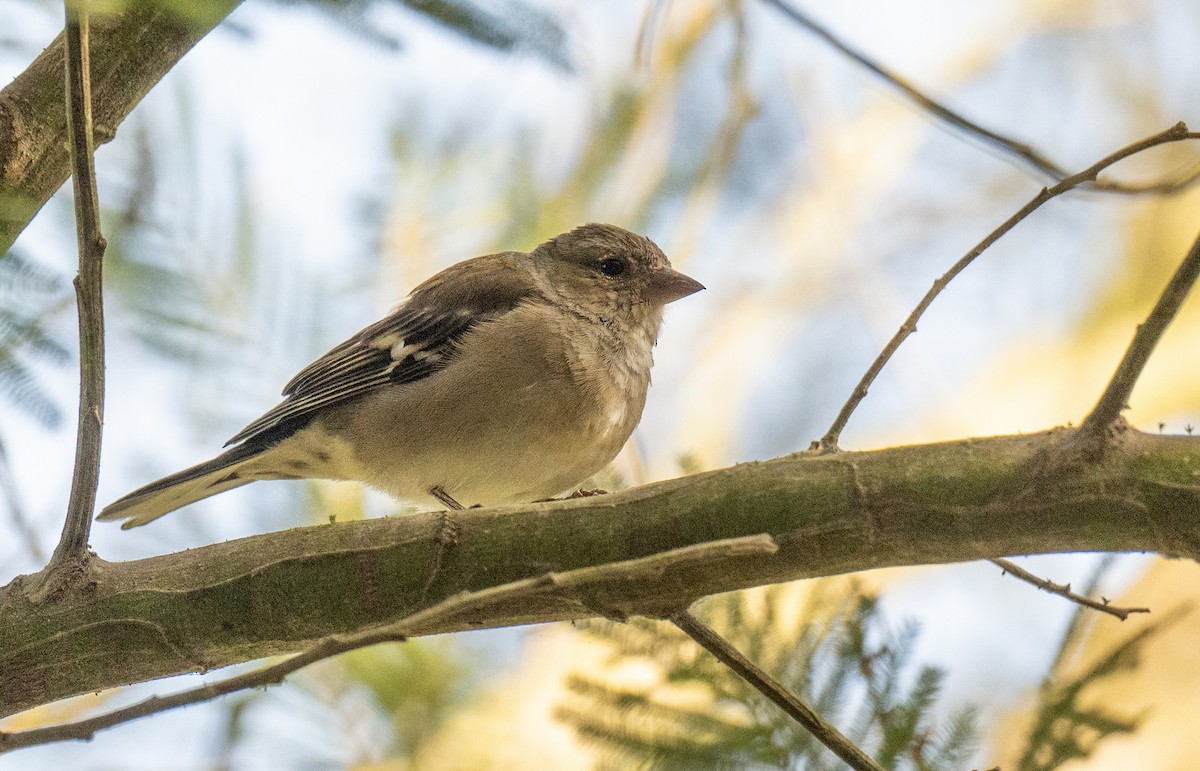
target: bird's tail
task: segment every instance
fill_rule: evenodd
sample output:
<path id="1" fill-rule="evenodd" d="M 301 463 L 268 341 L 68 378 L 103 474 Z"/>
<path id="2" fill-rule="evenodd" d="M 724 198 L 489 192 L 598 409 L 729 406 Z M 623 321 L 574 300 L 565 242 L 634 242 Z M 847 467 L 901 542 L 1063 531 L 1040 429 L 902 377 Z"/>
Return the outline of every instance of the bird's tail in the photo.
<path id="1" fill-rule="evenodd" d="M 106 521 L 122 520 L 122 530 L 144 525 L 170 512 L 189 504 L 262 478 L 254 474 L 249 467 L 265 448 L 261 446 L 248 446 L 242 443 L 210 460 L 172 474 L 129 493 L 102 509 L 95 519 Z"/>

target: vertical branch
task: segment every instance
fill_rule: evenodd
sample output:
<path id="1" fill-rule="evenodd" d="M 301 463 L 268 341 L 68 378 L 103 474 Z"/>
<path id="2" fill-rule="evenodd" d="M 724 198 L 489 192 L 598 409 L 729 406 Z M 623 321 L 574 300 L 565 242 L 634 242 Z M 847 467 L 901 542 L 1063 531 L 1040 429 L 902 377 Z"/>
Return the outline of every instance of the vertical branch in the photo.
<path id="1" fill-rule="evenodd" d="M 65 6 L 66 67 L 66 93 L 69 145 L 73 171 L 79 264 L 79 270 L 74 282 L 77 297 L 80 335 L 80 393 L 75 464 L 65 524 L 57 547 L 51 559 L 51 567 L 86 556 L 99 472 L 103 412 L 104 368 L 102 288 L 102 261 L 106 244 L 101 234 L 93 157 L 94 146 L 90 81 L 88 0 L 67 0 Z"/>

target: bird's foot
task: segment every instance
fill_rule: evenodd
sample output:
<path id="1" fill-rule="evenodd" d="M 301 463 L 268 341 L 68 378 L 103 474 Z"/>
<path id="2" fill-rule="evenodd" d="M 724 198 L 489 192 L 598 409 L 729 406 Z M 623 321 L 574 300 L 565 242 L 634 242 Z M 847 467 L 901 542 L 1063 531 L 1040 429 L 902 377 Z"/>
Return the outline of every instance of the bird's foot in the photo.
<path id="1" fill-rule="evenodd" d="M 582 498 L 608 494 L 608 490 L 598 489 L 580 489 L 567 496 L 568 499 Z"/>
<path id="2" fill-rule="evenodd" d="M 463 510 L 464 508 L 458 501 L 451 496 L 439 485 L 430 488 L 429 493 L 431 495 L 444 505 L 451 510 Z"/>

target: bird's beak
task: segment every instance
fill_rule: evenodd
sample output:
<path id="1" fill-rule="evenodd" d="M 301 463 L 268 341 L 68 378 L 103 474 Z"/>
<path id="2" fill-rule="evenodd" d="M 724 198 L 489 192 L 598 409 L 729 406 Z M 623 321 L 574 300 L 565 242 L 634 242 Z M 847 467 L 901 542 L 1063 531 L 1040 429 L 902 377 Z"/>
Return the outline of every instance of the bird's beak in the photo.
<path id="1" fill-rule="evenodd" d="M 649 301 L 661 304 L 665 304 L 681 299 L 706 288 L 702 284 L 688 276 L 670 268 L 662 268 L 657 270 L 652 274 L 646 292 L 646 297 Z"/>

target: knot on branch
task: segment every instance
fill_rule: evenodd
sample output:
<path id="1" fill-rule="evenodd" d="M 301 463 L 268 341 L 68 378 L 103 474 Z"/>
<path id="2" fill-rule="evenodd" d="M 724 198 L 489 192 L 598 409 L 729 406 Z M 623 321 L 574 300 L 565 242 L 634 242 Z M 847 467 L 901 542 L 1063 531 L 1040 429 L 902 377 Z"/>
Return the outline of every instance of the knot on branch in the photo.
<path id="1" fill-rule="evenodd" d="M 1122 416 L 1111 423 L 1097 426 L 1086 424 L 1077 429 L 1055 429 L 1062 434 L 1057 441 L 1035 455 L 1031 460 L 1030 477 L 1034 479 L 1060 479 L 1102 462 L 1111 451 L 1120 447 L 1133 430 Z"/>
<path id="2" fill-rule="evenodd" d="M 89 594 L 97 588 L 98 582 L 93 562 L 98 559 L 89 549 L 82 554 L 69 556 L 60 561 L 54 560 L 40 572 L 26 576 L 24 581 L 20 584 L 23 590 L 19 592 L 21 597 L 36 606 L 59 602 L 76 596 Z"/>

